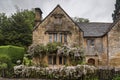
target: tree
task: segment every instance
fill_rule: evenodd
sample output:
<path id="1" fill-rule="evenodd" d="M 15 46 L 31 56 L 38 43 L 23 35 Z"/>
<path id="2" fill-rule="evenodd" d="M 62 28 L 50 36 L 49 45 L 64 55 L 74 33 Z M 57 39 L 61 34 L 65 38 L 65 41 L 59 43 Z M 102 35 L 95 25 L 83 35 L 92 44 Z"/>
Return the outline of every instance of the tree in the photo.
<path id="1" fill-rule="evenodd" d="M 76 22 L 84 22 L 88 23 L 90 21 L 88 19 L 76 17 L 73 17 L 73 20 Z"/>
<path id="2" fill-rule="evenodd" d="M 116 21 L 120 16 L 120 0 L 116 0 L 115 9 L 113 15 L 112 13 L 113 21 Z"/>
<path id="3" fill-rule="evenodd" d="M 6 31 L 9 29 L 10 25 L 9 20 L 8 22 L 8 17 L 4 14 L 6 13 L 0 13 L 0 45 L 3 45 L 5 40 L 4 39 L 3 28 L 7 30 Z"/>
<path id="4" fill-rule="evenodd" d="M 32 31 L 34 24 L 34 12 L 30 10 L 24 10 L 22 11 L 18 10 L 17 12 L 12 15 L 12 16 L 6 19 L 6 16 L 5 17 L 6 21 L 4 21 L 2 22 L 1 31 L 0 31 L 2 35 L 0 35 L 0 37 L 3 37 L 2 40 L 3 38 L 3 41 L 1 45 L 9 45 L 22 46 L 26 46 L 26 47 L 30 45 L 32 41 Z M 5 26 L 4 24 L 5 22 Z M 2 36 L 3 35 L 5 36 Z"/>

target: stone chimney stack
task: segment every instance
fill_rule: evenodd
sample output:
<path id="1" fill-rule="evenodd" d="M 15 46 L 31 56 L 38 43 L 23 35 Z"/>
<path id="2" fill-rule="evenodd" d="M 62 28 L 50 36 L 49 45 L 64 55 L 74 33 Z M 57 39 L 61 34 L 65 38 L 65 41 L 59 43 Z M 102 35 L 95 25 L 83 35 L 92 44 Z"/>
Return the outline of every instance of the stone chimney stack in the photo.
<path id="1" fill-rule="evenodd" d="M 39 24 L 42 20 L 42 12 L 40 8 L 35 8 L 35 25 Z"/>

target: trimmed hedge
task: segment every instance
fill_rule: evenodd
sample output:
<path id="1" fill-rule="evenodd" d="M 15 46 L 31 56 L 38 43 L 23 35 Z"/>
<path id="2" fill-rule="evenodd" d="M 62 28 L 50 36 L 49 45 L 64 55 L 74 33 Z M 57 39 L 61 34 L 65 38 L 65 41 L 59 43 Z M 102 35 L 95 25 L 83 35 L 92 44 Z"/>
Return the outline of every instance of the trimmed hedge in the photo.
<path id="1" fill-rule="evenodd" d="M 21 60 L 22 61 L 25 53 L 25 49 L 23 47 L 19 47 L 10 45 L 6 46 L 0 46 L 0 55 L 6 55 L 10 57 L 12 61 L 12 62 L 16 64 L 17 59 L 18 60 Z"/>

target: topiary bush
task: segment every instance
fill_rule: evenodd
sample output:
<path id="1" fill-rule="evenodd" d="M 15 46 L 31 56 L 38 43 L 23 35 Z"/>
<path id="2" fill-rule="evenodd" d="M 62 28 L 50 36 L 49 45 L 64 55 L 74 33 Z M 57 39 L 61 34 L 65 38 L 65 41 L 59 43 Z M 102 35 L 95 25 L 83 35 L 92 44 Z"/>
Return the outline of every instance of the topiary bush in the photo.
<path id="1" fill-rule="evenodd" d="M 13 45 L 9 45 L 7 46 L 0 46 L 0 57 L 2 55 L 6 55 L 10 57 L 12 62 L 12 63 L 17 64 L 15 63 L 19 60 L 21 60 L 22 63 L 22 61 L 25 53 L 25 49 L 23 47 L 11 46 Z"/>

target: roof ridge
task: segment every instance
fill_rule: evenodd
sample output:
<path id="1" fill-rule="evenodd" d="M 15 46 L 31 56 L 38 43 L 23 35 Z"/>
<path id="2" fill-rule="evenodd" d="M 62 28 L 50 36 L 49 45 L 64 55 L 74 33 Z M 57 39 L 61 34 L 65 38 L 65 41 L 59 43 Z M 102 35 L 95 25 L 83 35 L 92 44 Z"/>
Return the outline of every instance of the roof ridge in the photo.
<path id="1" fill-rule="evenodd" d="M 109 22 L 87 22 L 89 23 L 85 22 L 77 22 L 75 23 L 79 23 L 90 24 L 95 24 L 93 23 L 98 24 L 96 23 L 101 24 L 112 24 L 112 21 L 111 23 Z"/>

